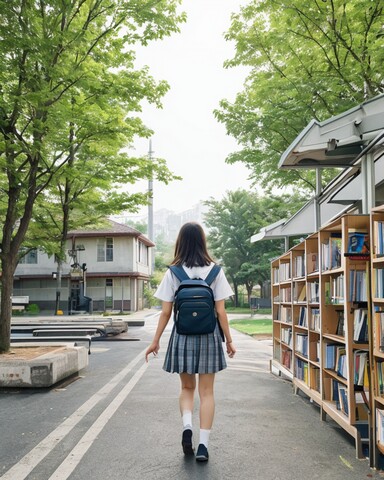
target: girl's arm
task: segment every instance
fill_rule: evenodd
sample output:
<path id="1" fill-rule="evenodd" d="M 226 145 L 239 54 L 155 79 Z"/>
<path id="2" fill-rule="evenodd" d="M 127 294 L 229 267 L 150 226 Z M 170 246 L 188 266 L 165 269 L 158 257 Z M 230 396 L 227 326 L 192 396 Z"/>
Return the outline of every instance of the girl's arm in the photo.
<path id="1" fill-rule="evenodd" d="M 163 300 L 162 305 L 162 311 L 161 311 L 156 331 L 153 339 L 151 344 L 146 351 L 145 356 L 146 361 L 148 362 L 148 357 L 151 352 L 156 356 L 160 348 L 160 339 L 172 313 L 172 309 L 173 303 L 171 302 L 164 302 Z"/>
<path id="2" fill-rule="evenodd" d="M 215 306 L 219 322 L 224 334 L 226 341 L 226 350 L 229 356 L 233 357 L 236 352 L 236 350 L 233 343 L 231 334 L 229 326 L 227 314 L 225 308 L 225 300 L 224 299 L 215 302 Z"/>

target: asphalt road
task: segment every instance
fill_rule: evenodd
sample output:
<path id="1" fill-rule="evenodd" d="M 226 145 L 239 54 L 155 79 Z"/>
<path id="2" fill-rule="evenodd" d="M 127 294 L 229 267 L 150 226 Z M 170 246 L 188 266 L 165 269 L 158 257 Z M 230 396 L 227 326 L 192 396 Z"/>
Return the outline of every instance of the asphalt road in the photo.
<path id="1" fill-rule="evenodd" d="M 269 340 L 258 341 L 234 331 L 233 336 L 239 351 L 233 360 L 228 360 L 229 368 L 216 376 L 216 417 L 210 440 L 210 458 L 208 464 L 200 464 L 192 458 L 184 458 L 181 449 L 181 421 L 178 409 L 179 376 L 165 373 L 161 369 L 169 328 L 166 332 L 159 357 L 145 364 L 144 353 L 156 326 L 156 316 L 147 316 L 145 327 L 130 328 L 130 333 L 141 340 L 131 342 L 107 341 L 93 343 L 89 367 L 72 381 L 47 390 L 16 390 L 0 391 L 0 477 L 4 480 L 85 480 L 142 480 L 241 479 L 286 480 L 295 479 L 348 480 L 384 477 L 369 468 L 367 460 L 356 460 L 353 441 L 332 421 L 321 422 L 318 408 L 301 395 L 294 395 L 291 384 L 268 373 L 273 343 Z M 194 433 L 198 436 L 197 400 L 194 415 Z"/>

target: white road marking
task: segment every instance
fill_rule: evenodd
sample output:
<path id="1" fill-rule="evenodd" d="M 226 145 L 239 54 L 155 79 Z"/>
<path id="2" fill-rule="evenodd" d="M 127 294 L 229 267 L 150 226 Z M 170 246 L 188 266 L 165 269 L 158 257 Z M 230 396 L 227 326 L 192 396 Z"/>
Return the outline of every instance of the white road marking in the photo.
<path id="1" fill-rule="evenodd" d="M 98 435 L 132 390 L 147 368 L 148 364 L 144 363 L 131 379 L 92 425 L 65 459 L 49 479 L 50 480 L 65 480 L 69 477 L 93 443 Z"/>
<path id="2" fill-rule="evenodd" d="M 37 445 L 16 464 L 0 477 L 3 480 L 24 480 L 31 472 L 64 438 L 100 401 L 104 399 L 123 378 L 130 373 L 133 368 L 139 361 L 144 359 L 145 348 L 122 370 L 116 375 L 103 387 L 91 397 L 71 415 Z"/>

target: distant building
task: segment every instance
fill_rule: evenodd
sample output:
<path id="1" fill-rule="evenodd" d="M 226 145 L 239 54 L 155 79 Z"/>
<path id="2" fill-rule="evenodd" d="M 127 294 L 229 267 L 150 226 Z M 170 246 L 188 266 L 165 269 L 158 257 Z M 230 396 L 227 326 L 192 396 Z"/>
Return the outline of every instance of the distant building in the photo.
<path id="1" fill-rule="evenodd" d="M 183 224 L 190 221 L 195 221 L 199 223 L 204 227 L 204 213 L 205 209 L 204 204 L 200 203 L 187 210 L 177 213 L 167 209 L 161 209 L 154 212 L 154 236 L 155 240 L 158 236 L 162 236 L 166 242 L 172 243 L 176 240 L 178 232 Z M 135 222 L 147 222 L 147 215 L 126 215 L 122 216 L 116 217 L 120 222 L 125 223 L 132 221 Z"/>
<path id="2" fill-rule="evenodd" d="M 85 310 L 89 307 L 94 311 L 136 311 L 144 308 L 144 288 L 151 275 L 151 257 L 154 244 L 137 230 L 110 220 L 107 228 L 88 230 L 79 230 L 68 232 L 67 259 L 62 268 L 62 277 L 60 293 L 60 308 L 66 312 Z M 28 295 L 30 302 L 38 305 L 41 310 L 55 311 L 57 288 L 57 265 L 53 258 L 38 250 L 33 250 L 23 257 L 16 269 L 14 280 L 14 296 Z"/>

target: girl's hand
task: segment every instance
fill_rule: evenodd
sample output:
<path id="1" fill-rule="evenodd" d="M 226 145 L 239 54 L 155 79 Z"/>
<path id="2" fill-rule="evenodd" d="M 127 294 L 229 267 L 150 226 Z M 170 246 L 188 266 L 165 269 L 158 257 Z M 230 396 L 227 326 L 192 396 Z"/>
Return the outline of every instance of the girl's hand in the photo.
<path id="1" fill-rule="evenodd" d="M 234 346 L 233 342 L 226 342 L 226 349 L 227 353 L 231 359 L 232 358 L 233 358 L 236 352 L 236 348 Z"/>
<path id="2" fill-rule="evenodd" d="M 146 362 L 148 362 L 148 357 L 152 352 L 155 357 L 156 357 L 160 348 L 160 344 L 157 342 L 153 342 L 148 348 L 146 351 L 145 356 Z"/>

